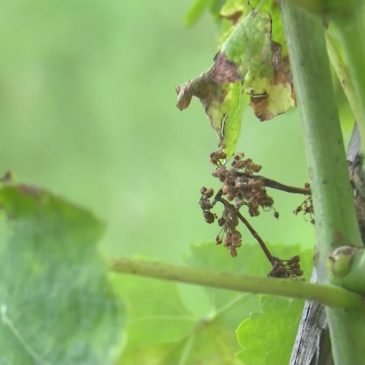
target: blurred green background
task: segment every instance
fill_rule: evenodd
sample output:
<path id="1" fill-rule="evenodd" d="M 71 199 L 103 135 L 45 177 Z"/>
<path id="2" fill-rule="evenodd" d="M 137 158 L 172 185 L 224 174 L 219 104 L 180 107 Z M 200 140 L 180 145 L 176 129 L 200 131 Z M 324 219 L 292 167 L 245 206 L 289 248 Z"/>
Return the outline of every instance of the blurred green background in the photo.
<path id="1" fill-rule="evenodd" d="M 202 108 L 195 99 L 188 110 L 181 112 L 175 107 L 175 86 L 197 75 L 211 66 L 218 30 L 212 19 L 207 15 L 194 28 L 185 28 L 183 19 L 191 1 L 164 1 L 69 0 L 59 1 L 2 0 L 0 4 L 0 42 L 2 50 L 0 60 L 0 171 L 12 170 L 19 180 L 42 186 L 92 210 L 106 222 L 108 229 L 100 247 L 108 255 L 143 255 L 171 261 L 180 261 L 189 244 L 214 239 L 218 227 L 205 224 L 198 203 L 200 186 L 215 185 L 208 160 L 209 153 L 216 148 L 217 141 Z M 307 178 L 298 114 L 295 110 L 271 121 L 260 123 L 248 109 L 245 114 L 239 149 L 263 166 L 263 174 L 288 184 L 302 186 Z M 291 212 L 303 198 L 275 192 L 276 206 L 282 216 L 276 221 L 270 212 L 254 220 L 253 224 L 267 242 L 314 245 L 313 227 L 300 216 L 294 217 Z M 245 241 L 253 241 L 247 232 Z"/>

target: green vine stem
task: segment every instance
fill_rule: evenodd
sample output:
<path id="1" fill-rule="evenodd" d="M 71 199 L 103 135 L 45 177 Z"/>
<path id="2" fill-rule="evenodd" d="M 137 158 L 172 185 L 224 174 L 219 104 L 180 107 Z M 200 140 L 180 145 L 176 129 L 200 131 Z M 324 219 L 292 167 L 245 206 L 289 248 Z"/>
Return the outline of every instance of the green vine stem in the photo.
<path id="1" fill-rule="evenodd" d="M 344 53 L 344 60 L 349 70 L 353 86 L 357 97 L 355 98 L 356 104 L 355 110 L 358 111 L 358 123 L 361 140 L 361 145 L 360 150 L 363 156 L 365 155 L 365 69 L 365 48 L 364 33 L 365 29 L 364 24 L 364 8 L 363 1 L 354 1 L 348 5 L 348 10 L 349 14 L 343 15 L 340 14 L 333 16 L 333 23 L 339 36 L 340 45 L 343 47 Z M 363 166 L 363 170 L 365 170 L 365 166 Z"/>
<path id="2" fill-rule="evenodd" d="M 243 292 L 272 295 L 303 299 L 312 300 L 333 307 L 350 309 L 359 308 L 363 308 L 363 302 L 361 296 L 339 287 L 327 285 L 313 284 L 301 280 L 289 279 L 282 279 L 250 276 L 236 275 L 198 268 L 179 266 L 158 262 L 150 261 L 139 259 L 120 258 L 111 260 L 110 266 L 111 272 L 132 274 L 137 275 L 162 279 L 164 280 L 181 282 Z"/>
<path id="3" fill-rule="evenodd" d="M 283 0 L 282 5 L 282 15 L 298 103 L 302 118 L 306 151 L 311 180 L 317 235 L 316 266 L 320 283 L 327 283 L 326 262 L 331 253 L 339 246 L 346 245 L 358 246 L 362 245 L 349 179 L 343 141 L 337 111 L 325 42 L 323 29 L 321 20 L 302 9 L 295 7 L 291 0 Z M 329 325 L 334 359 L 336 365 L 350 365 L 363 363 L 365 358 L 365 312 L 353 310 L 345 311 L 326 307 L 326 313 Z"/>
<path id="4" fill-rule="evenodd" d="M 336 48 L 335 41 L 331 35 L 327 31 L 325 35 L 327 49 L 328 53 L 331 64 L 335 70 L 339 81 L 342 87 L 350 106 L 356 120 L 356 121 L 360 120 L 361 113 L 358 107 L 361 105 L 361 101 L 358 96 L 355 92 L 351 77 L 350 77 L 348 69 Z"/>
<path id="5" fill-rule="evenodd" d="M 302 7 L 317 15 L 319 15 L 331 23 L 331 26 L 334 27 L 338 36 L 339 46 L 342 47 L 344 54 L 344 61 L 347 66 L 349 72 L 354 93 L 350 96 L 349 101 L 357 120 L 361 139 L 361 144 L 360 153 L 365 157 L 365 103 L 362 101 L 365 100 L 365 41 L 363 36 L 365 29 L 364 22 L 365 18 L 364 14 L 365 8 L 365 4 L 363 0 L 350 0 L 346 1 L 340 0 L 293 0 L 297 5 Z M 329 53 L 332 61 L 335 55 L 330 43 Z M 365 177 L 365 162 L 362 162 L 362 169 L 363 174 Z M 345 89 L 347 97 L 349 96 Z M 334 65 L 336 69 L 336 61 Z"/>

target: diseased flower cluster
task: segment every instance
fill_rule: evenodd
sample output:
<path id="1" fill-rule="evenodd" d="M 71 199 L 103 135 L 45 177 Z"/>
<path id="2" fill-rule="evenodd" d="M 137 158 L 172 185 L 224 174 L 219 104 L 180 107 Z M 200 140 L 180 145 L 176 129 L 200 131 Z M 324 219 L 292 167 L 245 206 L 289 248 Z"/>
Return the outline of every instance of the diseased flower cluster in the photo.
<path id="1" fill-rule="evenodd" d="M 273 199 L 266 193 L 266 187 L 276 188 L 291 192 L 306 194 L 309 187 L 303 189 L 290 187 L 256 174 L 261 170 L 261 166 L 256 164 L 250 158 L 244 158 L 244 153 L 236 154 L 229 165 L 227 164 L 226 155 L 222 150 L 218 150 L 210 155 L 210 160 L 216 167 L 213 173 L 214 177 L 218 178 L 221 183 L 221 187 L 215 193 L 212 188 L 202 187 L 200 191 L 201 195 L 199 202 L 201 208 L 206 222 L 210 224 L 217 222 L 221 229 L 216 238 L 217 245 L 222 245 L 226 247 L 232 257 L 237 256 L 237 250 L 242 244 L 242 235 L 238 229 L 239 221 L 245 226 L 261 247 L 265 255 L 272 265 L 272 269 L 268 275 L 272 277 L 291 278 L 302 276 L 303 273 L 300 267 L 299 256 L 295 256 L 289 259 L 281 259 L 272 255 L 268 249 L 265 243 L 253 227 L 239 210 L 243 207 L 247 207 L 249 215 L 253 217 L 260 215 L 260 210 L 274 210 L 274 216 L 278 219 L 278 213 L 273 206 Z M 222 214 L 218 217 L 213 209 L 217 203 L 221 204 L 223 208 Z M 307 207 L 303 205 L 302 209 Z"/>
<path id="2" fill-rule="evenodd" d="M 202 187 L 201 192 L 201 197 L 199 202 L 201 209 L 202 207 L 204 217 L 207 223 L 214 223 L 216 219 L 221 229 L 220 233 L 216 236 L 216 243 L 219 245 L 223 244 L 229 251 L 232 257 L 237 256 L 237 248 L 241 246 L 242 240 L 242 235 L 237 229 L 239 222 L 237 215 L 238 211 L 234 207 L 229 204 L 224 204 L 224 200 L 220 200 L 221 196 L 221 192 L 213 199 L 214 191 L 210 188 Z M 216 214 L 210 211 L 218 201 L 223 202 L 223 211 L 221 216 L 219 219 Z"/>
<path id="3" fill-rule="evenodd" d="M 237 229 L 239 222 L 237 215 L 237 211 L 232 209 L 228 206 L 224 206 L 222 217 L 218 219 L 218 224 L 222 228 L 220 232 L 216 238 L 216 242 L 218 245 L 223 243 L 228 249 L 230 253 L 233 257 L 237 256 L 237 248 L 241 246 L 242 242 L 242 235 Z"/>
<path id="4" fill-rule="evenodd" d="M 226 157 L 223 151 L 216 151 L 211 154 L 210 158 L 212 163 L 217 166 L 216 170 L 213 172 L 213 176 L 219 179 L 222 183 L 222 192 L 228 201 L 233 201 L 237 209 L 239 209 L 243 206 L 247 206 L 250 216 L 258 216 L 260 213 L 260 208 L 273 209 L 273 200 L 267 193 L 264 180 L 259 176 L 253 175 L 261 170 L 261 166 L 256 164 L 250 159 L 244 159 L 244 154 L 242 153 L 235 155 L 231 164 L 231 167 L 226 167 L 219 162 Z M 278 213 L 276 211 L 274 216 L 278 217 Z"/>
<path id="5" fill-rule="evenodd" d="M 240 207 L 246 206 L 251 217 L 260 215 L 260 208 L 266 208 L 273 209 L 273 199 L 267 195 L 264 180 L 255 174 L 261 170 L 261 166 L 256 164 L 250 159 L 245 159 L 243 153 L 235 155 L 229 167 L 223 165 L 222 163 L 226 158 L 226 154 L 221 150 L 213 152 L 210 156 L 210 160 L 216 167 L 213 176 L 219 179 L 222 184 L 221 188 L 214 197 L 213 188 L 202 187 L 201 191 L 201 197 L 199 203 L 206 221 L 209 224 L 214 223 L 216 219 L 221 229 L 215 240 L 218 245 L 223 244 L 234 258 L 237 254 L 237 248 L 241 246 L 242 242 L 242 236 L 237 227 L 239 223 Z M 212 209 L 218 201 L 223 204 L 223 211 L 219 219 Z M 278 213 L 275 210 L 275 216 L 278 217 Z"/>
<path id="6" fill-rule="evenodd" d="M 300 267 L 300 257 L 298 256 L 293 256 L 288 260 L 284 260 L 276 258 L 275 257 L 275 262 L 273 265 L 272 271 L 268 274 L 269 277 L 288 278 L 294 278 L 299 277 L 303 275 L 303 272 Z"/>
<path id="7" fill-rule="evenodd" d="M 309 222 L 313 224 L 315 223 L 314 218 L 314 213 L 312 197 L 311 195 L 308 195 L 304 201 L 292 212 L 297 215 L 300 213 L 303 213 L 304 217 L 309 217 Z M 309 189 L 311 187 L 310 186 L 307 182 L 305 185 L 305 189 Z"/>

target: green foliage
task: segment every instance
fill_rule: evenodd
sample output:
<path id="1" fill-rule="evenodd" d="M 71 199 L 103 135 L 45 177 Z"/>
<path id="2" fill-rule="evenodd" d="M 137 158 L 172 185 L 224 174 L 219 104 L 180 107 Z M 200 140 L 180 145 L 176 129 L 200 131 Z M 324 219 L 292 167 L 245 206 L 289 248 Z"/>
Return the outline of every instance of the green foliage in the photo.
<path id="1" fill-rule="evenodd" d="M 26 23 L 29 12 L 16 20 L 26 29 L 34 27 L 37 33 L 20 34 L 20 57 L 13 63 L 13 39 L 7 37 L 5 44 L 9 66 L 3 68 L 5 97 L 18 113 L 18 104 L 22 104 L 22 134 L 28 138 L 25 120 L 34 127 L 34 121 L 43 119 L 36 113 L 29 119 L 35 105 L 52 95 L 52 88 L 63 93 L 56 104 L 44 104 L 63 122 L 72 124 L 73 132 L 70 138 L 69 127 L 63 130 L 69 141 L 64 148 L 73 162 L 75 154 L 83 153 L 90 164 L 91 178 L 98 169 L 97 177 L 108 183 L 106 191 L 118 190 L 111 200 L 111 220 L 118 226 L 132 225 L 130 237 L 121 229 L 122 243 L 134 241 L 129 252 L 138 252 L 134 232 L 143 226 L 147 243 L 161 241 L 161 237 L 173 247 L 170 237 L 180 242 L 186 239 L 175 227 L 177 214 L 186 217 L 178 184 L 177 193 L 166 194 L 166 186 L 141 177 L 141 164 L 130 164 L 134 176 L 126 180 L 124 168 L 119 169 L 121 156 L 135 147 L 134 138 L 123 140 L 123 151 L 116 149 L 124 132 L 120 119 L 120 99 L 131 105 L 131 115 L 123 114 L 130 122 L 139 143 L 148 152 L 140 155 L 144 172 L 150 177 L 157 171 L 163 182 L 169 180 L 163 170 L 175 175 L 182 171 L 175 154 L 160 148 L 160 138 L 150 138 L 166 134 L 184 161 L 191 160 L 197 155 L 177 142 L 167 123 L 157 128 L 149 119 L 156 109 L 157 86 L 166 82 L 166 69 L 159 64 L 169 54 L 186 65 L 188 58 L 182 60 L 170 50 L 181 48 L 190 56 L 194 44 L 172 35 L 168 47 L 157 48 L 154 42 L 145 41 L 144 26 L 152 34 L 149 40 L 159 39 L 154 30 L 156 16 L 171 23 L 171 9 L 159 9 L 148 24 L 141 27 L 140 6 L 130 1 L 120 6 L 100 1 L 87 9 L 92 16 L 82 21 L 75 9 L 83 13 L 84 5 L 54 7 L 43 0 L 37 7 L 27 7 L 34 16 L 33 23 Z M 102 224 L 90 214 L 46 192 L 21 185 L 9 185 L 0 188 L 0 204 L 4 211 L 0 233 L 0 321 L 1 364 L 113 364 L 124 327 L 124 311 L 109 286 L 105 265 L 96 252 L 96 243 L 102 231 Z M 113 274 L 113 284 L 124 303 L 129 316 L 124 350 L 118 360 L 119 364 L 174 365 L 230 365 L 287 364 L 302 306 L 301 302 L 163 282 Z M 187 25 L 195 24 L 205 12 L 210 12 L 220 24 L 218 47 L 219 52 L 211 69 L 200 77 L 183 85 L 179 101 L 185 108 L 193 95 L 199 97 L 223 148 L 229 157 L 233 155 L 240 133 L 242 116 L 249 102 L 258 118 L 267 120 L 290 109 L 295 101 L 278 3 L 270 0 L 195 0 L 185 20 Z M 187 265 L 240 274 L 265 275 L 271 269 L 259 249 L 244 242 L 237 259 L 232 259 L 223 248 L 210 244 L 193 246 L 186 260 Z M 299 253 L 307 277 L 311 267 L 311 252 L 300 252 L 299 248 L 273 245 L 273 255 L 286 258 Z M 56 163 L 54 181 L 72 186 L 59 179 L 76 172 L 85 177 L 76 164 L 71 171 L 66 161 L 67 170 L 62 171 Z M 130 87 L 135 89 L 136 73 L 142 81 L 138 93 L 138 104 L 142 99 L 145 107 L 136 110 Z M 160 161 L 158 168 L 145 156 L 162 149 L 171 159 Z M 113 159 L 117 168 L 95 169 L 95 162 L 107 149 L 111 150 L 99 164 Z M 82 141 L 86 130 L 97 137 L 111 135 L 100 144 L 107 148 L 95 149 L 94 136 L 88 143 Z M 157 225 L 150 207 L 161 206 L 163 226 Z M 139 32 L 143 40 L 141 48 L 151 53 L 133 54 Z M 267 129 L 257 138 L 269 152 L 281 146 L 268 146 L 263 139 Z M 91 191 L 85 202 L 94 196 L 107 206 L 105 196 Z M 164 200 L 175 199 L 179 209 L 167 209 Z M 80 27 L 81 31 L 70 47 L 68 35 Z M 198 133 L 191 133 L 188 146 L 200 143 Z M 123 188 L 112 189 L 108 182 L 128 181 Z M 162 256 L 167 250 L 151 245 L 150 252 Z M 40 14 L 45 14 L 47 32 L 37 23 Z M 126 44 L 119 39 L 121 33 L 135 34 Z M 109 59 L 114 59 L 114 69 L 106 78 L 103 72 L 111 66 Z M 106 26 L 94 26 L 101 14 Z M 120 235 L 115 234 L 110 241 L 115 247 Z M 151 68 L 134 61 L 147 59 Z M 44 94 L 37 91 L 48 78 Z M 132 9 L 138 16 L 132 19 L 126 9 Z M 157 200 L 148 199 L 142 190 L 148 191 Z M 3 24 L 12 23 L 5 12 Z M 36 48 L 23 46 L 30 42 L 36 43 Z M 82 193 L 76 188 L 73 192 L 79 199 Z M 48 123 L 50 134 L 54 134 L 54 126 Z M 81 60 L 76 68 L 72 68 L 74 60 Z M 80 104 L 87 114 L 78 113 Z M 108 51 L 118 49 L 118 57 Z M 102 87 L 111 92 L 101 95 Z M 126 90 L 121 98 L 119 92 L 121 87 Z M 103 126 L 97 130 L 93 120 Z M 61 152 L 54 150 L 55 161 Z M 59 143 L 63 146 L 66 138 L 60 138 Z M 151 230 L 159 231 L 160 235 L 154 236 Z M 281 173 L 279 166 L 273 163 L 275 169 Z M 188 226 L 196 235 L 196 227 Z M 9 5 L 10 11 L 19 6 Z M 107 28 L 114 37 L 109 39 Z M 274 153 L 272 162 L 279 160 Z M 34 174 L 38 179 L 40 167 Z M 117 211 L 114 206 L 124 206 Z M 129 79 L 123 73 L 126 69 Z"/>
<path id="2" fill-rule="evenodd" d="M 236 64 L 241 75 L 245 75 L 250 71 L 258 76 L 267 77 L 272 76 L 271 53 L 271 18 L 269 14 L 265 12 L 260 12 L 252 11 L 239 22 L 226 41 L 222 46 L 221 51 L 226 55 L 228 59 Z"/>
<path id="3" fill-rule="evenodd" d="M 187 26 L 191 26 L 195 24 L 202 16 L 208 9 L 212 15 L 217 16 L 219 15 L 219 10 L 222 5 L 223 0 L 195 0 L 192 4 L 185 17 L 185 23 Z"/>
<path id="4" fill-rule="evenodd" d="M 131 365 L 136 364 L 156 365 L 187 364 L 192 365 L 201 364 L 217 365 L 222 364 L 233 365 L 241 363 L 235 354 L 239 349 L 234 332 L 240 321 L 250 318 L 251 314 L 260 310 L 260 296 L 210 288 L 198 288 L 156 281 L 150 279 L 113 275 L 114 286 L 125 302 L 129 320 L 127 330 L 127 342 L 119 363 Z M 264 261 L 262 253 L 257 246 L 246 244 L 241 255 L 234 259 L 222 247 L 218 247 L 213 243 L 192 246 L 185 262 L 190 266 L 199 267 L 231 273 L 241 274 L 264 275 L 270 270 L 270 265 Z M 282 246 L 274 246 L 274 251 L 279 255 L 290 255 L 298 253 L 298 247 L 287 248 Z M 271 343 L 257 340 L 256 348 L 268 346 L 279 347 L 281 338 L 270 338 Z M 287 320 L 296 323 L 300 315 L 300 306 L 286 315 Z M 310 253 L 304 251 L 301 255 L 306 272 L 310 271 Z M 294 341 L 292 330 L 285 331 L 284 324 L 281 334 L 288 337 L 288 341 Z M 275 319 L 275 313 L 267 312 L 265 306 L 265 315 L 269 324 L 272 315 Z M 276 329 L 267 324 L 267 332 L 275 336 Z M 279 308 L 283 302 L 285 309 L 287 301 L 277 299 L 276 303 Z"/>
<path id="5" fill-rule="evenodd" d="M 237 355 L 242 362 L 247 365 L 288 364 L 303 305 L 303 301 L 299 300 L 293 300 L 281 299 L 263 296 L 260 302 L 260 311 L 254 314 L 240 324 L 237 330 L 237 337 L 241 350 Z"/>
<path id="6" fill-rule="evenodd" d="M 241 121 L 243 113 L 248 103 L 248 98 L 243 94 L 242 89 L 242 85 L 239 83 L 235 83 L 233 84 L 229 84 L 229 90 L 225 99 L 224 103 L 221 107 L 222 112 L 224 116 L 224 122 L 221 129 L 223 136 L 223 140 L 222 144 L 228 158 L 234 154 L 236 145 L 237 145 L 241 129 Z"/>
<path id="7" fill-rule="evenodd" d="M 246 15 L 254 9 L 270 14 L 272 21 L 272 36 L 273 40 L 279 43 L 284 45 L 285 43 L 284 33 L 281 18 L 280 11 L 280 7 L 276 1 L 268 0 L 226 0 L 220 10 L 220 14 L 223 18 L 232 19 L 236 13 L 236 15 L 243 14 L 241 15 Z M 232 27 L 233 25 L 231 21 Z"/>
<path id="8" fill-rule="evenodd" d="M 1 350 L 0 363 L 12 365 L 25 364 L 88 364 L 112 364 L 119 346 L 123 331 L 124 317 L 121 305 L 112 292 L 106 276 L 106 267 L 96 251 L 96 244 L 103 230 L 101 222 L 91 214 L 47 192 L 30 186 L 10 184 L 2 186 L 0 190 L 0 204 L 4 213 L 1 218 L 0 257 L 0 305 L 1 313 L 0 344 Z"/>
<path id="9" fill-rule="evenodd" d="M 204 13 L 211 4 L 213 0 L 195 0 L 185 17 L 185 25 L 190 26 L 196 23 Z"/>
<path id="10" fill-rule="evenodd" d="M 221 9 L 220 16 L 235 20 L 239 19 L 238 23 L 225 30 L 221 37 L 225 39 L 210 70 L 193 80 L 177 87 L 178 98 L 177 106 L 182 110 L 188 107 L 193 96 L 198 97 L 203 105 L 206 113 L 219 139 L 219 147 L 223 148 L 229 159 L 233 154 L 240 134 L 242 114 L 247 104 L 247 97 L 243 97 L 248 94 L 251 100 L 250 104 L 258 118 L 262 120 L 267 120 L 285 112 L 295 105 L 295 97 L 293 91 L 289 63 L 282 45 L 272 38 L 273 29 L 272 24 L 281 20 L 278 10 L 273 11 L 274 20 L 269 12 L 261 10 L 260 6 L 253 10 L 246 2 L 228 1 Z M 281 27 L 277 24 L 274 29 L 278 39 L 283 40 Z M 269 5 L 266 10 L 272 10 L 273 5 Z"/>

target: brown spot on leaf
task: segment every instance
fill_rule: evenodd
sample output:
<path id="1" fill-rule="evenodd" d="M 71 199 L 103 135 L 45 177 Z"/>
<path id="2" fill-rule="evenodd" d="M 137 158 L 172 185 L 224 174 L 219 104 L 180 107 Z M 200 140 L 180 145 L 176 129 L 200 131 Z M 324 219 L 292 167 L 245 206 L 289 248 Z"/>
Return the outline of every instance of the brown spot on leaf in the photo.
<path id="1" fill-rule="evenodd" d="M 196 78 L 176 87 L 177 97 L 177 107 L 181 110 L 186 109 L 189 105 L 193 96 L 198 97 L 207 111 L 207 109 L 213 100 L 221 103 L 225 97 L 226 91 L 223 86 L 229 83 L 233 83 L 241 79 L 241 77 L 234 63 L 228 60 L 226 56 L 222 53 L 218 53 L 215 57 L 213 66 L 206 72 Z"/>
<path id="2" fill-rule="evenodd" d="M 237 24 L 243 14 L 243 11 L 239 10 L 235 12 L 228 15 L 220 15 L 221 18 L 226 19 L 230 21 L 234 24 Z"/>
<path id="3" fill-rule="evenodd" d="M 189 105 L 193 96 L 198 98 L 204 107 L 205 111 L 208 116 L 212 126 L 219 136 L 221 145 L 222 141 L 222 137 L 220 133 L 221 126 L 225 116 L 223 115 L 217 118 L 217 110 L 224 101 L 229 90 L 229 84 L 237 82 L 242 78 L 236 66 L 233 62 L 228 60 L 224 53 L 219 53 L 215 56 L 213 65 L 209 70 L 198 77 L 181 85 L 177 86 L 176 90 L 177 94 L 177 107 L 181 110 L 186 109 Z M 216 120 L 220 118 L 222 120 Z"/>
<path id="4" fill-rule="evenodd" d="M 260 121 L 264 121 L 272 118 L 272 115 L 266 112 L 268 108 L 268 97 L 269 96 L 266 94 L 256 96 L 252 95 L 250 99 L 250 104 L 255 114 L 260 120 Z"/>
<path id="5" fill-rule="evenodd" d="M 226 55 L 223 53 L 217 53 L 214 59 L 215 62 L 211 69 L 212 78 L 216 83 L 221 84 L 233 83 L 241 79 L 241 76 L 237 69 L 235 63 L 227 59 Z"/>
<path id="6" fill-rule="evenodd" d="M 281 45 L 273 41 L 272 44 L 272 61 L 274 76 L 270 84 L 266 93 L 259 95 L 251 95 L 250 104 L 254 111 L 256 116 L 262 121 L 265 121 L 274 118 L 274 117 L 287 111 L 287 107 L 284 107 L 277 105 L 286 99 L 290 99 L 294 107 L 296 99 L 288 56 L 283 57 L 282 52 Z"/>
<path id="7" fill-rule="evenodd" d="M 30 185 L 23 184 L 20 184 L 19 186 L 19 190 L 27 195 L 29 195 L 33 197 L 37 198 L 40 196 L 41 192 L 42 191 L 38 188 Z"/>

